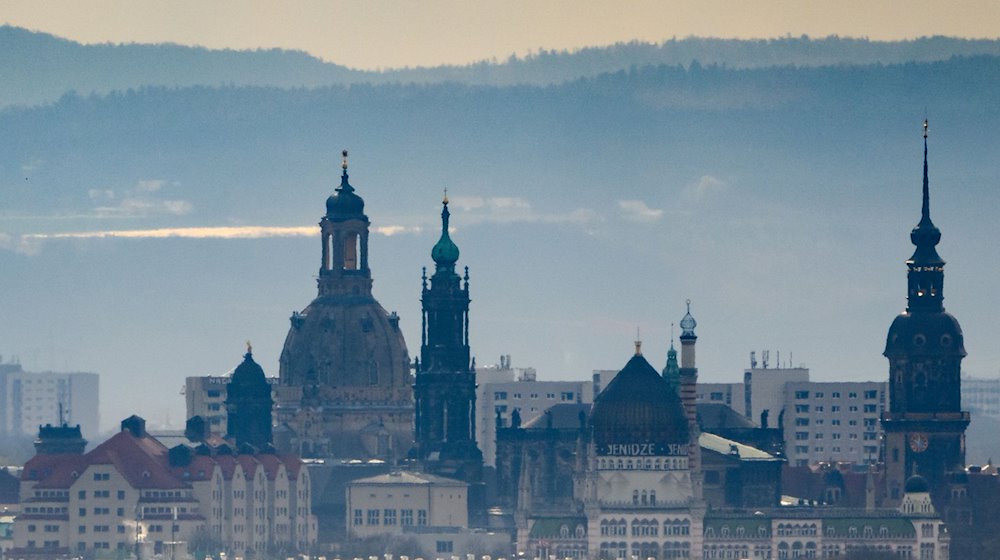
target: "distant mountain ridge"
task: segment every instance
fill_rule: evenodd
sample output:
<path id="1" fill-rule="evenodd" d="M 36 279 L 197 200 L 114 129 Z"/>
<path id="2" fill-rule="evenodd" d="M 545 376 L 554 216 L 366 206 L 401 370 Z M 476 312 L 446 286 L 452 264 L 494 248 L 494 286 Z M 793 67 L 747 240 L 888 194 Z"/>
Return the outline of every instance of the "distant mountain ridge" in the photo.
<path id="1" fill-rule="evenodd" d="M 903 41 L 872 41 L 865 39 L 830 37 L 815 40 L 806 36 L 756 40 L 700 38 L 671 39 L 660 43 L 629 42 L 602 47 L 583 48 L 574 52 L 545 50 L 523 57 L 479 62 L 467 65 L 363 71 L 324 61 L 305 52 L 279 49 L 257 50 L 214 50 L 170 44 L 113 44 L 85 45 L 44 33 L 11 26 L 0 26 L 0 108 L 53 102 L 66 92 L 105 93 L 148 85 L 169 86 L 267 86 L 291 88 L 357 84 L 458 82 L 469 85 L 549 85 L 647 65 L 720 65 L 732 68 L 755 68 L 773 66 L 808 66 L 886 64 L 943 60 L 955 56 L 1000 55 L 1000 39 L 965 39 L 935 36 Z"/>

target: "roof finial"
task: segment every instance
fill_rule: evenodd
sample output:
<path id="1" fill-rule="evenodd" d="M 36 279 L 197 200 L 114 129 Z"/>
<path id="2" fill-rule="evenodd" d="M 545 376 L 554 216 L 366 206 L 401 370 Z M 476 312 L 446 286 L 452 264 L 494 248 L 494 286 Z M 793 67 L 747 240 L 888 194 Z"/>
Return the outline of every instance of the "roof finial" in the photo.
<path id="1" fill-rule="evenodd" d="M 670 324 L 671 330 L 671 347 L 673 347 L 674 341 L 674 323 L 672 323 Z"/>
<path id="2" fill-rule="evenodd" d="M 927 151 L 928 124 L 928 120 L 925 118 L 923 125 L 924 150 L 923 181 L 922 217 L 922 220 L 929 220 L 929 188 Z"/>
<path id="3" fill-rule="evenodd" d="M 346 171 L 348 167 L 348 150 L 344 149 L 343 151 L 342 149 L 342 168 L 346 173 Z"/>
<path id="4" fill-rule="evenodd" d="M 252 353 L 252 346 L 250 341 L 248 340 L 246 341 L 247 351 L 247 355 L 251 355 Z"/>
<path id="5" fill-rule="evenodd" d="M 448 189 L 446 188 L 444 188 L 443 204 L 446 205 L 449 203 L 448 194 L 447 195 Z"/>
<path id="6" fill-rule="evenodd" d="M 636 339 L 634 343 L 635 345 L 635 355 L 642 355 L 641 348 L 642 343 L 640 335 L 640 329 L 637 325 L 636 332 L 637 332 Z"/>

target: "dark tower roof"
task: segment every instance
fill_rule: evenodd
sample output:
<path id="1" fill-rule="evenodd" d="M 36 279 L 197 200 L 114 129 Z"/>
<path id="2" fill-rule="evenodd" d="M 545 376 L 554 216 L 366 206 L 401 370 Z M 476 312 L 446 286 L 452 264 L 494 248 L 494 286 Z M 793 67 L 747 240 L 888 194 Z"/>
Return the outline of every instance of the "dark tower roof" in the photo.
<path id="1" fill-rule="evenodd" d="M 595 400 L 591 417 L 594 441 L 598 445 L 621 442 L 623 438 L 631 441 L 661 444 L 685 444 L 689 442 L 688 422 L 678 394 L 636 349 L 636 353 Z"/>
<path id="2" fill-rule="evenodd" d="M 253 360 L 251 348 L 248 343 L 248 351 L 243 355 L 244 360 L 236 367 L 231 376 L 229 384 L 230 392 L 235 386 L 242 392 L 248 392 L 248 390 L 253 389 L 262 394 L 270 395 L 271 390 L 262 367 Z"/>
<path id="3" fill-rule="evenodd" d="M 432 249 L 431 256 L 435 263 L 438 271 L 442 270 L 453 271 L 455 264 L 459 258 L 460 252 L 458 247 L 451 239 L 449 235 L 449 223 L 450 213 L 448 207 L 448 199 L 446 193 L 442 202 L 443 208 L 441 213 L 442 223 L 442 232 L 439 240 Z"/>
<path id="4" fill-rule="evenodd" d="M 942 234 L 930 218 L 927 137 L 927 120 L 924 125 L 924 149 L 921 218 L 910 234 L 911 241 L 915 246 L 914 254 L 906 261 L 908 272 L 907 309 L 894 320 L 888 332 L 884 355 L 925 355 L 932 354 L 965 356 L 964 337 L 957 319 L 945 311 L 943 304 L 944 260 L 937 254 L 936 247 Z"/>
<path id="5" fill-rule="evenodd" d="M 327 218 L 335 221 L 351 219 L 365 219 L 364 212 L 364 200 L 355 193 L 355 189 L 349 184 L 347 171 L 348 165 L 347 160 L 348 152 L 344 149 L 343 155 L 341 184 L 336 189 L 335 193 L 326 199 Z"/>

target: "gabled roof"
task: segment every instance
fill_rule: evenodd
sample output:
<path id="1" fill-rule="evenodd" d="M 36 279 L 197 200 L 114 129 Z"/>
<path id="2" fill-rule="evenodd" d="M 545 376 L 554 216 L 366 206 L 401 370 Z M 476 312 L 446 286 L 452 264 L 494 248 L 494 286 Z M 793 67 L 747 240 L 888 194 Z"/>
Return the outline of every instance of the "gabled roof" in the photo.
<path id="1" fill-rule="evenodd" d="M 469 484 L 459 480 L 427 474 L 404 471 L 396 471 L 391 473 L 355 480 L 349 485 L 364 484 L 407 485 L 436 485 L 459 486 L 465 487 Z"/>
<path id="2" fill-rule="evenodd" d="M 138 437 L 128 430 L 123 430 L 86 454 L 69 456 L 65 455 L 50 456 L 38 455 L 26 464 L 26 471 L 43 466 L 49 467 L 51 473 L 46 475 L 39 472 L 37 488 L 47 488 L 68 489 L 87 468 L 93 465 L 111 465 L 135 488 L 157 488 L 174 489 L 190 487 L 171 472 L 167 457 L 168 449 L 154 438 L 147 435 Z"/>

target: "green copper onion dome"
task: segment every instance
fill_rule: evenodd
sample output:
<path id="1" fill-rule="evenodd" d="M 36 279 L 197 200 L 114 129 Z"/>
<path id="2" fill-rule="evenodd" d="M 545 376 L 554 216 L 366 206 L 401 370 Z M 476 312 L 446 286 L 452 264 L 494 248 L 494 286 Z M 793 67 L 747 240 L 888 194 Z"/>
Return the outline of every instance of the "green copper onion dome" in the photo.
<path id="1" fill-rule="evenodd" d="M 432 258 L 439 268 L 446 267 L 453 268 L 459 258 L 460 252 L 458 247 L 451 239 L 448 232 L 450 213 L 448 209 L 448 199 L 446 194 L 443 201 L 442 220 L 442 233 L 440 239 L 434 246 L 431 253 Z"/>

